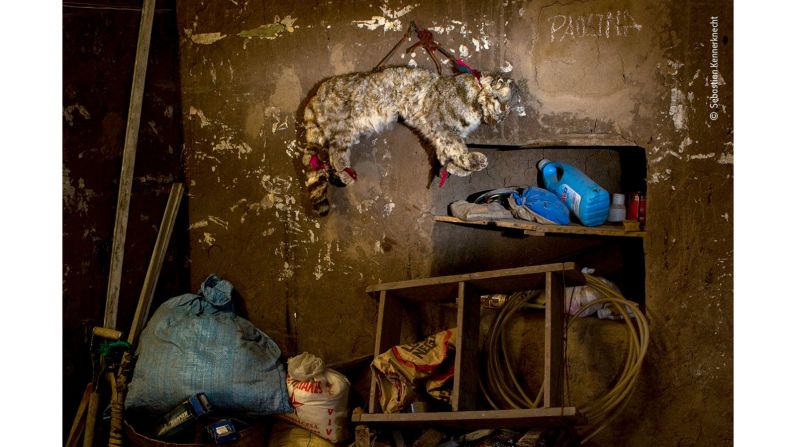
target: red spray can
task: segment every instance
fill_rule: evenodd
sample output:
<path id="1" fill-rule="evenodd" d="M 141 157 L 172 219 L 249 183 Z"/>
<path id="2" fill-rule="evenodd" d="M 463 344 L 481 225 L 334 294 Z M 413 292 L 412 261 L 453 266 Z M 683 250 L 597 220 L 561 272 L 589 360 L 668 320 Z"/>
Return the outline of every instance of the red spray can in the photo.
<path id="1" fill-rule="evenodd" d="M 632 193 L 631 198 L 628 205 L 626 219 L 631 221 L 634 220 L 639 220 L 640 197 L 640 193 Z"/>

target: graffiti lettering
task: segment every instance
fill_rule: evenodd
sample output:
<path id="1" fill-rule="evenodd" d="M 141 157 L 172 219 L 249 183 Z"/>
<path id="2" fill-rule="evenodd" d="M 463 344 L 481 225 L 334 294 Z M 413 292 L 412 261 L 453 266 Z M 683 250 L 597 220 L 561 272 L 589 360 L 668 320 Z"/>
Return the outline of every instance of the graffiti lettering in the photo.
<path id="1" fill-rule="evenodd" d="M 572 40 L 587 38 L 604 38 L 604 39 L 629 37 L 632 30 L 640 33 L 641 27 L 627 9 L 622 11 L 609 11 L 605 13 L 593 13 L 586 15 L 556 15 L 548 19 L 550 26 L 550 42 L 562 42 L 567 39 Z"/>

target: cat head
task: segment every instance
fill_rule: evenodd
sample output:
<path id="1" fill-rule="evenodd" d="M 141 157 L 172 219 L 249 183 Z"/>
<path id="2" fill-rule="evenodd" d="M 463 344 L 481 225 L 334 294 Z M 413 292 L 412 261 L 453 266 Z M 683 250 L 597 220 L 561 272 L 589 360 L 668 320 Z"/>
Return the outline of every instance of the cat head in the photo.
<path id="1" fill-rule="evenodd" d="M 480 79 L 481 88 L 477 100 L 481 108 L 483 122 L 487 124 L 494 124 L 503 120 L 510 112 L 509 102 L 512 96 L 513 80 L 504 78 L 499 75 L 483 75 Z"/>

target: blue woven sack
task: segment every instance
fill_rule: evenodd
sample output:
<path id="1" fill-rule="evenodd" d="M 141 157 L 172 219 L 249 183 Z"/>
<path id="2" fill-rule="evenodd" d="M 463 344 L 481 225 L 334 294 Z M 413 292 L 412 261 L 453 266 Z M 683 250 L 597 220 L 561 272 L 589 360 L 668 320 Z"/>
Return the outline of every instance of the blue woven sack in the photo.
<path id="1" fill-rule="evenodd" d="M 235 315 L 231 300 L 232 284 L 211 274 L 202 284 L 198 294 L 186 294 L 169 299 L 157 309 L 141 334 L 137 353 L 138 357 L 125 401 L 125 408 L 162 414 L 172 409 L 192 394 L 204 392 L 212 406 L 218 410 L 256 416 L 293 411 L 287 394 L 285 370 L 280 358 L 281 352 L 276 343 L 247 320 Z"/>

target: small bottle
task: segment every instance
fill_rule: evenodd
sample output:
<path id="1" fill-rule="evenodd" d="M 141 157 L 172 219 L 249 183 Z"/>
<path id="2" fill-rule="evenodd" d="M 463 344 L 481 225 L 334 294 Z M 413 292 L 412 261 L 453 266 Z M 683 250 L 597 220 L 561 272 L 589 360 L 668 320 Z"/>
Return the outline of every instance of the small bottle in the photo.
<path id="1" fill-rule="evenodd" d="M 625 195 L 618 193 L 614 193 L 612 196 L 612 203 L 610 206 L 607 218 L 608 222 L 617 223 L 623 222 L 626 218 Z"/>
<path id="2" fill-rule="evenodd" d="M 640 193 L 634 192 L 631 196 L 626 220 L 634 221 L 638 221 L 639 217 Z"/>

